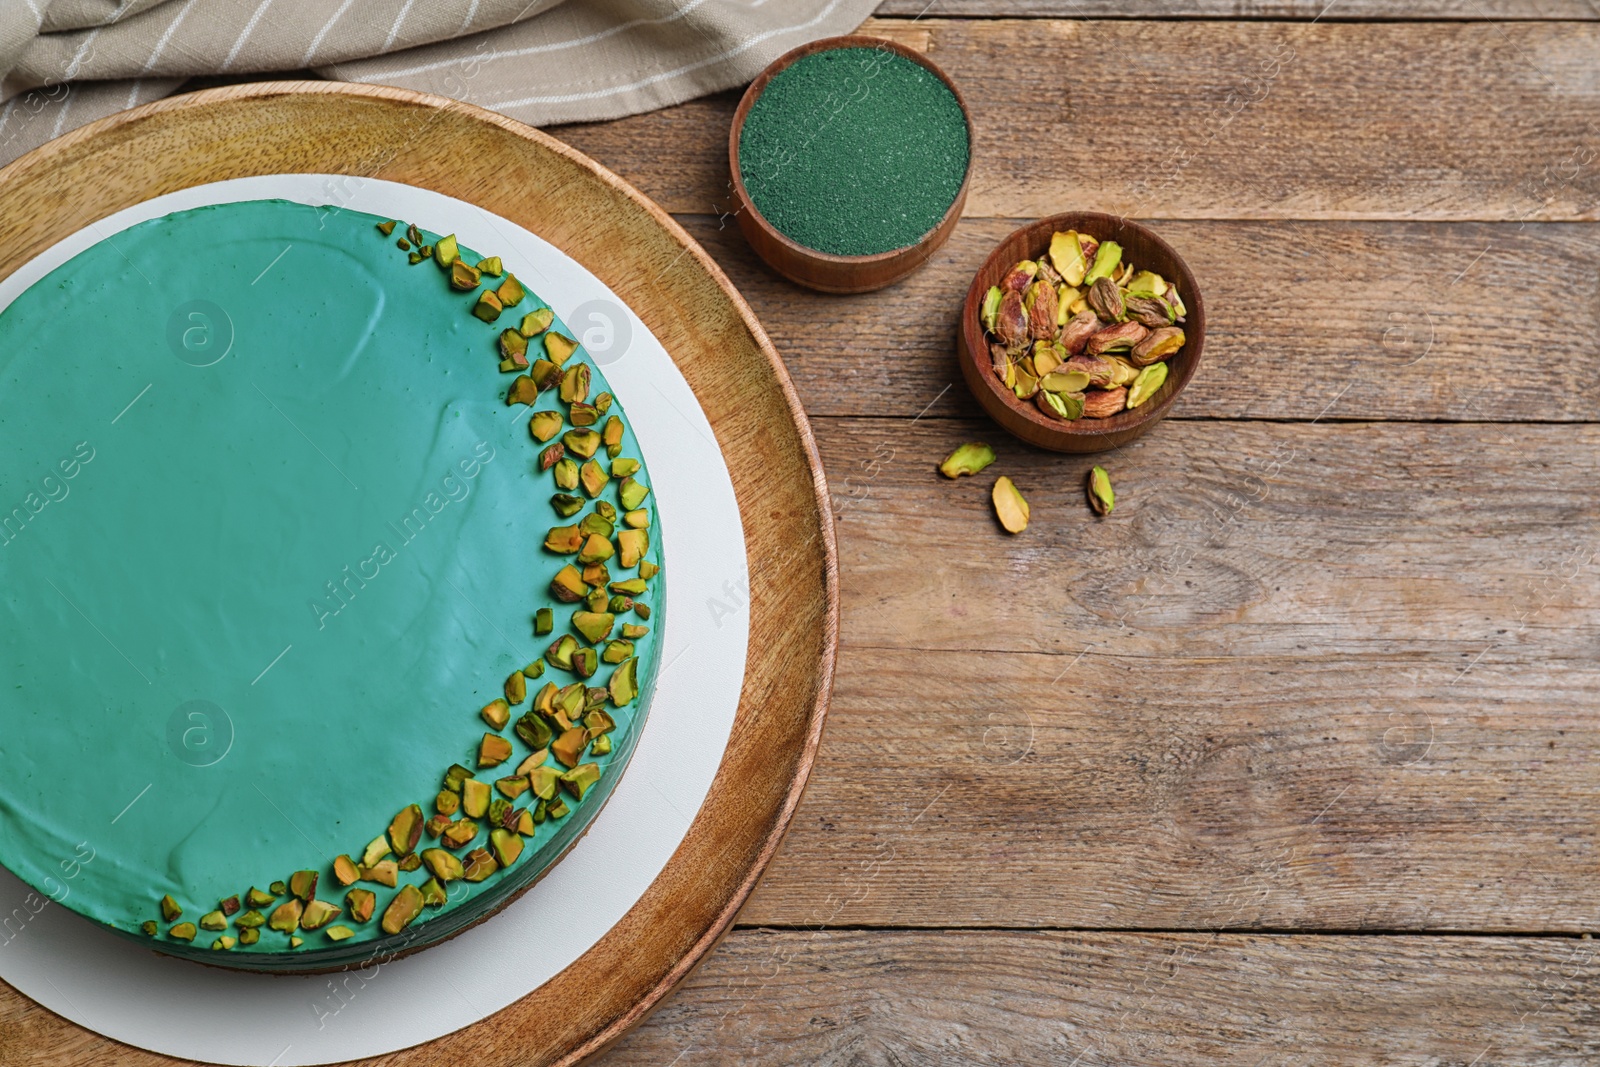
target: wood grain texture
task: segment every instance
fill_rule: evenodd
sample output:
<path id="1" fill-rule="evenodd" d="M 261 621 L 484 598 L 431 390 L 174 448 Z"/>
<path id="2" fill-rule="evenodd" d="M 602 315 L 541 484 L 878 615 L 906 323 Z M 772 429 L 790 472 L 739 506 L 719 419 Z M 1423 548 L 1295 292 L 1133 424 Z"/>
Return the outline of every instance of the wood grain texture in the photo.
<path id="1" fill-rule="evenodd" d="M 1593 56 L 1600 52 L 1600 25 L 1593 23 L 1321 23 L 887 19 L 869 21 L 860 32 L 892 36 L 924 49 L 961 85 L 978 131 L 967 217 L 1031 218 L 1071 210 L 1098 210 L 1140 218 L 1319 218 L 1555 220 L 1600 219 L 1600 84 L 1592 78 Z M 558 136 L 599 159 L 616 161 L 627 179 L 675 214 L 728 211 L 726 162 L 711 146 L 727 134 L 737 97 L 722 95 L 599 126 L 562 126 Z M 1133 92 L 1161 106 L 1129 106 Z M 1074 76 L 1086 64 L 1097 73 Z"/>
<path id="2" fill-rule="evenodd" d="M 476 108 L 403 90 L 318 82 L 240 85 L 164 100 L 91 125 L 36 150 L 0 172 L 0 277 L 67 234 L 130 204 L 195 184 L 260 173 L 313 172 L 397 180 L 451 195 L 528 226 L 588 266 L 636 311 L 678 361 L 719 437 L 743 514 L 749 566 L 750 659 L 730 746 L 709 796 L 672 861 L 626 917 L 586 955 L 532 995 L 472 1028 L 390 1058 L 385 1063 L 573 1063 L 636 1024 L 721 937 L 779 842 L 810 770 L 831 686 L 838 607 L 833 535 L 822 475 L 805 417 L 765 334 L 719 270 L 666 215 L 604 169 L 535 130 Z M 0 1064 L 167 1063 L 162 1057 L 132 1052 L 48 1015 L 10 991 L 0 998 Z"/>
<path id="3" fill-rule="evenodd" d="M 1597 704 L 1600 700 L 1600 506 L 1590 488 L 1600 473 L 1600 427 L 1167 422 L 1118 455 L 1089 458 L 1040 453 L 1003 437 L 989 422 L 820 419 L 819 436 L 839 516 L 846 647 L 827 746 L 791 835 L 742 921 L 774 924 L 1029 925 L 1085 927 L 1582 931 L 1600 924 L 1592 886 L 1600 868 Z M 987 489 L 998 474 L 1013 476 L 1033 506 L 1030 530 L 1010 538 L 993 521 Z M 994 442 L 1000 459 L 981 476 L 946 482 L 934 465 L 963 440 Z M 1082 498 L 1083 472 L 1096 460 L 1109 467 L 1119 499 L 1111 517 L 1094 519 Z"/>
<path id="4" fill-rule="evenodd" d="M 1600 1057 L 1600 1018 L 1594 1006 L 1600 971 L 1595 942 L 1572 939 L 1388 938 L 966 932 L 740 931 L 653 1020 L 600 1062 L 607 1066 L 721 1063 L 885 1067 L 980 1065 L 1239 1065 L 1420 1064 L 1436 1067 L 1581 1067 Z"/>
<path id="5" fill-rule="evenodd" d="M 1600 411 L 1600 374 L 1595 373 L 1594 338 L 1600 337 L 1600 226 L 1585 224 L 1170 221 L 1150 224 L 1185 258 L 1205 292 L 1208 320 L 1205 366 L 1174 405 L 1171 418 L 1372 419 L 1475 421 L 1589 421 Z M 961 382 L 954 344 L 960 300 L 986 255 L 1020 220 L 964 220 L 951 241 L 917 274 L 871 298 L 830 298 L 791 286 L 755 259 L 735 227 L 704 216 L 683 219 L 685 226 L 730 273 L 774 340 L 812 416 L 976 416 L 982 412 Z M 1532 359 L 1520 335 L 1536 323 L 1543 338 Z M 1524 284 L 1530 276 L 1561 279 L 1561 285 Z"/>
<path id="6" fill-rule="evenodd" d="M 1454 0 L 1175 0 L 1152 0 L 1132 5 L 1123 0 L 935 0 L 884 0 L 875 13 L 880 18 L 900 17 L 921 20 L 931 15 L 941 18 L 1016 18 L 1139 19 L 1181 18 L 1346 21 L 1369 20 L 1600 20 L 1600 10 L 1586 0 L 1475 0 L 1465 3 Z"/>

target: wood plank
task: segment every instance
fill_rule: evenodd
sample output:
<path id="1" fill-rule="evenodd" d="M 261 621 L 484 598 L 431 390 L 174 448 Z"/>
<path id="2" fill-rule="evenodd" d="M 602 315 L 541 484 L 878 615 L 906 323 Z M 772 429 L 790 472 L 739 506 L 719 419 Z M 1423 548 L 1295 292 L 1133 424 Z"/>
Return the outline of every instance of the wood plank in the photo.
<path id="1" fill-rule="evenodd" d="M 1537 653 L 1589 660 L 1600 631 L 1600 580 L 1594 571 L 1600 522 L 1600 426 L 1373 423 L 1319 424 L 1168 422 L 1122 450 L 1090 458 L 1038 452 L 1000 436 L 988 422 L 819 419 L 818 434 L 838 518 L 845 603 L 844 639 L 853 646 L 1076 655 L 1086 644 L 1148 659 L 1167 655 L 1176 636 L 1187 654 L 1225 657 L 1297 655 L 1303 645 L 1323 655 L 1416 654 L 1452 662 L 1491 643 L 1506 660 Z M 1032 504 L 1033 522 L 1024 536 L 1007 537 L 993 520 L 987 491 L 998 474 L 1011 475 Z M 938 460 L 963 440 L 990 440 L 1000 460 L 981 476 L 952 483 L 936 474 Z M 1113 517 L 1097 521 L 1083 502 L 1082 477 L 1094 461 L 1111 471 L 1119 500 Z"/>
<path id="2" fill-rule="evenodd" d="M 1600 1031 L 1592 1004 L 1600 989 L 1593 941 L 1459 938 L 1305 937 L 1028 933 L 776 932 L 737 932 L 655 1017 L 598 1062 L 606 1067 L 699 1063 L 866 1065 L 1161 1064 L 1173 1067 L 1406 1063 L 1486 1067 L 1589 1064 L 1600 1054 Z"/>
<path id="3" fill-rule="evenodd" d="M 1117 482 L 1118 509 L 1103 521 L 1088 514 L 1079 486 L 1090 459 L 1041 454 L 997 438 L 989 425 L 923 420 L 820 420 L 817 430 L 839 517 L 845 648 L 823 753 L 787 841 L 743 918 L 772 924 L 1039 925 L 1082 927 L 1582 931 L 1599 925 L 1600 827 L 1597 823 L 1600 685 L 1600 577 L 1596 574 L 1600 427 L 1168 423 L 1105 462 Z M 988 485 L 1005 472 L 1029 494 L 1034 524 L 1016 539 L 1001 533 L 989 513 Z M 948 484 L 933 469 L 948 447 L 965 439 L 993 440 L 1001 458 L 985 475 Z"/>
<path id="4" fill-rule="evenodd" d="M 1374 419 L 1527 421 L 1592 420 L 1600 410 L 1600 375 L 1595 374 L 1595 338 L 1600 336 L 1600 226 L 1583 224 L 1171 221 L 1154 226 L 1186 259 L 1203 287 L 1209 322 L 1205 363 L 1173 411 L 1177 418 Z M 924 269 L 888 290 L 850 298 L 820 294 L 794 286 L 758 262 L 736 227 L 700 215 L 679 219 L 729 273 L 783 354 L 810 416 L 979 416 L 981 411 L 961 380 L 953 341 L 960 302 L 985 256 L 1020 221 L 967 219 Z M 1516 373 L 1495 373 L 1510 353 L 1528 351 L 1525 332 L 1539 323 L 1538 358 L 1517 357 Z M 1560 284 L 1526 284 L 1529 278 L 1560 280 Z"/>
<path id="5" fill-rule="evenodd" d="M 1071 209 L 1093 209 L 1145 218 L 1600 219 L 1600 129 L 1595 122 L 1600 86 L 1592 77 L 1593 57 L 1600 49 L 1600 26 L 1593 23 L 1360 23 L 1200 22 L 890 19 L 869 21 L 862 32 L 889 34 L 928 51 L 961 86 L 975 114 L 977 163 L 966 211 L 970 217 L 1034 217 Z M 726 206 L 726 136 L 738 94 L 722 94 L 662 111 L 599 125 L 562 127 L 557 135 L 611 167 L 673 213 L 718 213 Z M 1114 71 L 1074 78 L 1075 66 L 1114 56 Z"/>
<path id="6" fill-rule="evenodd" d="M 1138 4 L 1106 0 L 936 0 L 884 0 L 874 13 L 880 18 L 925 18 L 930 12 L 940 18 L 1027 18 L 1138 19 L 1173 18 L 1351 21 L 1374 19 L 1401 20 L 1593 20 L 1600 17 L 1595 7 L 1584 0 L 1476 0 L 1470 4 L 1451 0 L 1180 0 L 1160 0 Z"/>

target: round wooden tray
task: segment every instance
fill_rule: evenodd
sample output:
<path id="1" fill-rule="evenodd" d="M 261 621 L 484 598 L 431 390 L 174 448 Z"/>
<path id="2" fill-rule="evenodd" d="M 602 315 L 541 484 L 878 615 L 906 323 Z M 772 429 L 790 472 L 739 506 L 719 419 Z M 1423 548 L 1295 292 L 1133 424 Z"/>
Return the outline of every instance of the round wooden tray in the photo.
<path id="1" fill-rule="evenodd" d="M 271 173 L 331 173 L 404 182 L 465 200 L 526 226 L 579 260 L 628 303 L 671 353 L 716 430 L 742 510 L 751 584 L 749 658 L 733 735 L 710 794 L 676 854 L 636 906 L 586 955 L 531 995 L 469 1028 L 381 1060 L 385 1064 L 574 1064 L 600 1050 L 643 1020 L 724 935 L 782 839 L 812 766 L 831 689 L 837 640 L 838 590 L 834 533 L 822 469 L 808 424 L 782 362 L 753 314 L 715 263 L 667 214 L 605 168 L 535 129 L 476 107 L 408 90 L 324 82 L 270 82 L 213 89 L 164 100 L 102 120 L 51 142 L 0 170 L 0 279 L 64 237 L 114 212 L 155 196 L 213 181 Z M 8 1066 L 108 1063 L 151 1065 L 180 1062 L 116 1043 L 57 1017 L 0 982 L 0 1029 Z"/>

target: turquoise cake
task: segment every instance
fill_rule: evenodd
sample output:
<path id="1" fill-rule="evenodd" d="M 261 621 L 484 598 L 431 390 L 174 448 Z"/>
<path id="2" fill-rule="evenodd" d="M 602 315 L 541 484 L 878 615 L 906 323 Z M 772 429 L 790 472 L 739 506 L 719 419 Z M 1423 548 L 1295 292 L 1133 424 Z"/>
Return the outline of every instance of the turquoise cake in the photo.
<path id="1" fill-rule="evenodd" d="M 469 249 L 415 221 L 264 199 L 183 210 L 104 237 L 20 293 L 0 321 L 0 799 L 0 863 L 38 893 L 104 929 L 176 957 L 261 971 L 328 970 L 418 950 L 483 921 L 541 878 L 585 832 L 619 780 L 643 729 L 659 658 L 664 590 L 660 533 L 643 453 L 602 369 L 536 292 L 536 266 Z"/>

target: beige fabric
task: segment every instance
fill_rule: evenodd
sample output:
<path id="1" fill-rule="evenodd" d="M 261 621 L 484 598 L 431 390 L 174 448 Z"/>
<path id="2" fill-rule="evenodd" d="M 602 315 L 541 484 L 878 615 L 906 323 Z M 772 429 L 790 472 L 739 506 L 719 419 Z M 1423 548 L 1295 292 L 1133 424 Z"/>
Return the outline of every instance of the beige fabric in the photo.
<path id="1" fill-rule="evenodd" d="M 645 111 L 744 83 L 779 54 L 808 40 L 852 31 L 877 4 L 874 0 L 0 0 L 0 165 L 59 134 L 118 110 L 167 95 L 192 76 L 312 69 L 329 78 L 403 86 L 450 96 L 538 125 L 609 118 Z"/>

